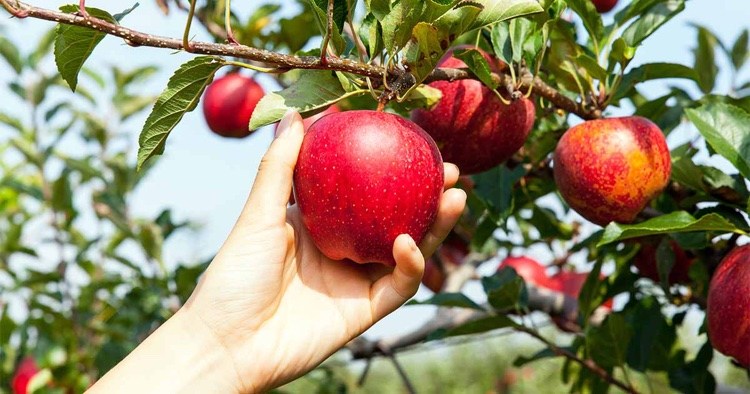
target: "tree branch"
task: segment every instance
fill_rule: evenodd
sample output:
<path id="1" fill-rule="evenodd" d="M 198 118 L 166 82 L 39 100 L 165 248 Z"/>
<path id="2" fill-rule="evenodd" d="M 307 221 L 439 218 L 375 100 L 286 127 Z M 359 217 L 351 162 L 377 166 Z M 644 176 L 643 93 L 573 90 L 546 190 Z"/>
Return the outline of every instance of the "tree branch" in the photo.
<path id="1" fill-rule="evenodd" d="M 122 38 L 132 46 L 144 46 L 186 51 L 197 54 L 235 57 L 259 62 L 271 65 L 281 71 L 295 69 L 314 69 L 342 71 L 382 81 L 384 77 L 388 78 L 387 83 L 395 82 L 406 71 L 395 69 L 390 69 L 386 71 L 383 67 L 340 58 L 328 58 L 322 62 L 320 57 L 308 56 L 293 56 L 250 47 L 243 45 L 219 44 L 195 41 L 189 41 L 187 49 L 181 40 L 148 34 L 131 29 L 94 17 L 84 18 L 76 14 L 70 14 L 38 7 L 20 2 L 15 6 L 8 0 L 0 0 L 0 5 L 15 17 L 29 17 L 88 28 Z M 521 88 L 533 88 L 535 94 L 546 99 L 559 108 L 575 114 L 584 119 L 593 119 L 601 117 L 601 110 L 584 105 L 567 97 L 537 77 L 530 78 L 530 74 L 522 79 Z M 442 80 L 476 79 L 476 76 L 466 69 L 436 69 L 426 78 L 425 83 Z M 502 84 L 511 77 L 504 74 L 493 74 L 493 79 Z"/>
<path id="2" fill-rule="evenodd" d="M 602 368 L 592 360 L 588 359 L 582 359 L 577 355 L 565 349 L 559 347 L 548 340 L 535 330 L 524 326 L 519 326 L 514 328 L 518 331 L 523 332 L 537 339 L 545 344 L 556 355 L 565 357 L 579 364 L 609 383 L 616 386 L 629 393 L 634 394 L 638 394 L 637 390 L 629 384 L 619 380 L 607 371 Z"/>

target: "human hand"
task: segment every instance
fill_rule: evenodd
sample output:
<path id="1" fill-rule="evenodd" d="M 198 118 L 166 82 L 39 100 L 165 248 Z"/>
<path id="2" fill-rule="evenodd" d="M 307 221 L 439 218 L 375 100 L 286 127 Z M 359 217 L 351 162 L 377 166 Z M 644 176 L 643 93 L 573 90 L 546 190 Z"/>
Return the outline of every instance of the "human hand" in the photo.
<path id="1" fill-rule="evenodd" d="M 262 161 L 248 200 L 233 230 L 203 276 L 192 296 L 175 317 L 183 329 L 202 336 L 200 348 L 221 353 L 212 358 L 220 367 L 224 382 L 238 392 L 259 392 L 278 386 L 307 372 L 382 318 L 396 309 L 416 293 L 423 273 L 425 257 L 431 255 L 454 225 L 463 211 L 466 195 L 461 189 L 450 189 L 458 178 L 458 168 L 450 163 L 445 165 L 445 191 L 441 199 L 436 221 L 418 248 L 409 235 L 403 234 L 394 241 L 393 252 L 397 267 L 330 260 L 318 250 L 304 227 L 297 206 L 287 206 L 292 187 L 293 172 L 304 134 L 301 117 L 295 113 L 285 116 L 278 128 L 279 136 L 275 139 Z"/>

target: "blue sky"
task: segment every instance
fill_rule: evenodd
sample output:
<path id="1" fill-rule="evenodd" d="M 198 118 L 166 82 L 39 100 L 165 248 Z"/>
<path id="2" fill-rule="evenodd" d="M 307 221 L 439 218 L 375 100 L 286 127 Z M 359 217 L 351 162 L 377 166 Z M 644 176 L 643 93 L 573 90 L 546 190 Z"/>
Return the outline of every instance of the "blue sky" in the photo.
<path id="1" fill-rule="evenodd" d="M 153 217 L 165 207 L 171 207 L 178 219 L 190 219 L 203 225 L 197 233 L 180 235 L 167 245 L 165 257 L 169 265 L 179 261 L 193 261 L 210 255 L 218 249 L 232 226 L 245 200 L 262 155 L 272 138 L 272 130 L 266 127 L 245 140 L 228 140 L 214 136 L 207 128 L 199 110 L 186 115 L 168 139 L 165 156 L 134 197 L 134 215 Z M 672 62 L 692 65 L 696 33 L 690 22 L 707 26 L 722 40 L 731 44 L 742 29 L 750 24 L 750 2 L 746 0 L 689 0 L 685 11 L 645 42 L 638 52 L 633 65 L 651 62 Z M 150 48 L 133 48 L 114 38 L 108 36 L 96 50 L 86 65 L 95 69 L 114 64 L 126 69 L 149 64 L 158 65 L 162 70 L 145 89 L 157 95 L 165 86 L 171 72 L 191 57 L 185 54 Z M 174 11 L 166 18 L 159 13 L 152 0 L 144 0 L 139 7 L 122 22 L 129 27 L 159 35 L 181 37 L 185 14 Z M 7 34 L 14 42 L 35 44 L 38 37 L 53 26 L 50 22 L 34 20 L 10 20 L 3 13 L 0 19 L 0 34 Z M 411 307 L 401 310 L 378 324 L 370 333 L 376 335 L 405 331 L 419 324 L 430 312 L 430 308 Z M 132 3 L 89 0 L 87 5 L 118 12 Z M 125 131 L 134 145 L 147 112 L 127 124 Z M 643 92 L 653 97 L 661 93 L 668 82 L 656 81 L 644 86 Z M 65 2 L 44 0 L 27 0 L 38 6 L 56 8 Z M 0 80 L 4 84 L 14 74 L 0 61 Z M 260 76 L 259 81 L 269 91 L 277 88 L 271 78 Z M 194 36 L 200 40 L 208 37 L 199 25 L 194 25 Z M 728 75 L 721 74 L 720 92 L 728 86 Z M 716 55 L 722 70 L 727 63 L 721 55 Z M 627 111 L 613 110 L 611 114 L 626 115 Z M 260 2 L 235 2 L 235 9 L 244 4 Z M 420 290 L 418 297 L 427 296 L 427 290 Z M 50 60 L 48 71 L 53 72 L 55 66 Z M 743 81 L 750 78 L 746 71 Z M 0 131 L 0 141 L 6 137 Z M 271 1 L 278 4 L 293 2 Z"/>

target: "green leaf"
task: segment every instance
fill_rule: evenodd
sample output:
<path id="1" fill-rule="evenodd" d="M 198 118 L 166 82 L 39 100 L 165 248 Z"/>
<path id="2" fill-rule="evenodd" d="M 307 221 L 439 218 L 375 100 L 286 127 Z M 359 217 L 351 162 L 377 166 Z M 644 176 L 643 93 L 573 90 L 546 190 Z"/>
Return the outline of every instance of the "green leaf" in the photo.
<path id="1" fill-rule="evenodd" d="M 509 24 L 507 23 L 498 23 L 493 25 L 490 34 L 491 41 L 495 55 L 499 59 L 508 64 L 511 63 L 513 56 L 513 51 L 510 37 Z"/>
<path id="2" fill-rule="evenodd" d="M 631 329 L 626 323 L 623 317 L 617 314 L 610 314 L 600 327 L 592 326 L 586 331 L 586 346 L 593 360 L 600 366 L 604 368 L 610 368 L 623 365 L 627 355 L 629 342 L 633 334 Z"/>
<path id="3" fill-rule="evenodd" d="M 0 54 L 14 70 L 18 74 L 22 73 L 23 67 L 23 61 L 21 57 L 20 53 L 18 49 L 11 41 L 4 37 L 0 35 Z"/>
<path id="4" fill-rule="evenodd" d="M 406 305 L 433 305 L 445 307 L 456 307 L 473 309 L 482 311 L 485 309 L 473 301 L 465 295 L 461 293 L 439 293 L 426 300 L 422 301 L 411 300 Z"/>
<path id="5" fill-rule="evenodd" d="M 51 204 L 53 209 L 58 212 L 68 213 L 73 210 L 73 194 L 69 179 L 69 171 L 63 171 L 58 179 L 52 184 L 52 199 Z"/>
<path id="6" fill-rule="evenodd" d="M 639 18 L 626 28 L 622 35 L 622 37 L 627 45 L 631 47 L 636 47 L 644 40 L 658 29 L 665 23 L 684 10 L 685 7 L 684 0 L 666 0 L 656 4 L 650 8 L 644 13 Z"/>
<path id="7" fill-rule="evenodd" d="M 510 38 L 513 56 L 512 55 L 513 62 L 520 63 L 523 58 L 524 52 L 524 45 L 531 34 L 533 30 L 533 24 L 530 20 L 523 18 L 513 18 L 509 24 Z"/>
<path id="8" fill-rule="evenodd" d="M 474 2 L 484 7 L 467 30 L 471 30 L 514 18 L 535 13 L 543 12 L 544 10 L 537 0 L 478 0 Z"/>
<path id="9" fill-rule="evenodd" d="M 609 244 L 613 242 L 638 237 L 650 235 L 686 232 L 702 231 L 733 232 L 739 234 L 746 234 L 743 230 L 739 229 L 726 219 L 721 216 L 714 214 L 708 214 L 697 219 L 685 211 L 676 211 L 636 224 L 626 225 L 614 223 L 610 223 L 605 229 L 602 239 L 598 242 L 597 247 Z"/>
<path id="10" fill-rule="evenodd" d="M 706 94 L 711 92 L 714 88 L 719 69 L 715 61 L 715 48 L 718 43 L 718 41 L 714 34 L 704 27 L 697 26 L 698 31 L 697 46 L 694 50 L 695 61 L 694 62 L 694 67 L 698 76 L 698 84 L 702 92 Z"/>
<path id="11" fill-rule="evenodd" d="M 427 23 L 422 22 L 413 27 L 413 39 L 407 45 L 404 51 L 407 64 L 417 83 L 421 83 L 433 70 L 445 52 L 445 48 L 441 45 L 440 38 L 443 33 L 436 27 Z"/>
<path id="12" fill-rule="evenodd" d="M 593 77 L 598 80 L 603 81 L 607 79 L 608 75 L 607 71 L 598 64 L 597 60 L 590 56 L 582 52 L 575 60 L 577 64 L 585 70 L 589 74 Z"/>
<path id="13" fill-rule="evenodd" d="M 708 103 L 696 109 L 687 109 L 686 114 L 689 120 L 696 126 L 713 150 L 731 162 L 745 178 L 750 178 L 750 127 L 750 114 L 738 107 L 722 103 Z"/>
<path id="14" fill-rule="evenodd" d="M 681 360 L 671 361 L 678 366 L 669 369 L 669 381 L 671 387 L 682 393 L 691 394 L 715 393 L 717 384 L 716 380 L 710 371 L 709 366 L 713 358 L 713 350 L 708 339 L 699 351 L 694 360 L 685 363 Z"/>
<path id="15" fill-rule="evenodd" d="M 676 328 L 668 322 L 662 312 L 658 301 L 653 297 L 646 297 L 638 302 L 636 307 L 627 311 L 626 318 L 629 327 L 633 328 L 633 336 L 628 346 L 627 359 L 628 365 L 638 371 L 643 372 L 647 370 L 666 371 L 669 367 L 669 360 L 677 341 Z"/>
<path id="16" fill-rule="evenodd" d="M 749 44 L 749 32 L 746 28 L 740 35 L 735 42 L 731 50 L 730 56 L 735 69 L 736 70 L 740 70 L 745 63 L 748 58 Z"/>
<path id="17" fill-rule="evenodd" d="M 669 285 L 670 287 L 669 278 L 670 274 L 675 263 L 675 254 L 669 239 L 665 236 L 659 243 L 656 250 L 657 272 L 660 280 L 660 284 L 667 294 L 669 293 Z"/>
<path id="18" fill-rule="evenodd" d="M 113 16 L 115 20 L 119 22 L 120 21 L 126 16 L 136 9 L 139 5 L 138 1 L 133 6 L 121 12 L 116 14 Z M 88 11 L 88 6 L 87 9 Z"/>
<path id="19" fill-rule="evenodd" d="M 0 112 L 0 124 L 4 124 L 21 132 L 23 132 L 24 128 L 23 123 L 18 119 L 7 114 L 3 112 Z"/>
<path id="20" fill-rule="evenodd" d="M 161 227 L 154 223 L 150 222 L 146 222 L 141 225 L 139 236 L 140 243 L 143 249 L 149 257 L 157 261 L 161 261 L 162 257 L 162 247 L 164 239 Z"/>
<path id="21" fill-rule="evenodd" d="M 480 80 L 480 81 L 493 90 L 496 89 L 498 84 L 492 79 L 492 71 L 489 64 L 483 55 L 477 49 L 472 49 L 465 51 L 455 51 L 453 55 L 464 61 L 468 67 Z"/>
<path id="22" fill-rule="evenodd" d="M 697 82 L 699 77 L 694 68 L 678 64 L 670 63 L 647 63 L 633 69 L 626 74 L 623 78 L 620 89 L 618 91 L 618 97 L 624 96 L 626 92 L 639 83 L 652 80 L 670 78 L 689 79 Z"/>
<path id="23" fill-rule="evenodd" d="M 282 91 L 267 93 L 256 106 L 250 121 L 249 128 L 253 130 L 280 121 L 284 114 L 291 109 L 298 111 L 304 116 L 309 113 L 314 113 L 328 107 L 343 98 L 366 93 L 366 90 L 356 90 L 352 92 L 345 92 L 338 78 L 331 71 L 303 70 L 298 81 Z"/>
<path id="24" fill-rule="evenodd" d="M 222 59 L 209 56 L 201 56 L 190 60 L 178 68 L 169 80 L 166 88 L 159 97 L 144 125 L 139 138 L 139 147 L 137 165 L 139 171 L 148 159 L 163 153 L 166 140 L 170 132 L 179 122 L 186 113 L 192 111 L 196 106 L 205 88 L 212 82 L 214 74 L 225 63 Z"/>
<path id="25" fill-rule="evenodd" d="M 90 29 L 85 27 L 63 24 L 59 24 L 56 31 L 54 47 L 55 62 L 59 72 L 62 77 L 68 84 L 71 90 L 75 91 L 78 81 L 78 74 L 85 62 L 99 43 L 106 35 L 105 33 Z M 94 8 L 86 7 L 86 11 L 92 16 L 112 23 L 116 23 L 114 17 L 104 10 Z M 59 9 L 66 13 L 73 13 L 78 11 L 78 5 L 64 5 Z"/>
<path id="26" fill-rule="evenodd" d="M 523 278 L 518 275 L 515 270 L 509 267 L 505 267 L 497 272 L 493 276 L 482 277 L 482 284 L 487 295 L 488 301 L 496 311 L 520 310 L 525 308 L 528 296 Z"/>
<path id="27" fill-rule="evenodd" d="M 599 13 L 596 9 L 592 1 L 588 0 L 568 0 L 567 2 L 569 7 L 580 16 L 584 26 L 592 41 L 598 41 L 603 34 L 604 28 L 601 15 Z"/>
<path id="28" fill-rule="evenodd" d="M 373 13 L 380 22 L 383 32 L 383 39 L 386 49 L 390 54 L 394 54 L 404 47 L 411 38 L 413 33 L 413 29 L 420 23 L 430 24 L 449 10 L 459 1 L 455 0 L 401 0 L 396 2 L 392 2 L 389 6 L 383 5 L 373 9 Z M 387 14 L 383 14 L 384 8 L 388 8 Z"/>

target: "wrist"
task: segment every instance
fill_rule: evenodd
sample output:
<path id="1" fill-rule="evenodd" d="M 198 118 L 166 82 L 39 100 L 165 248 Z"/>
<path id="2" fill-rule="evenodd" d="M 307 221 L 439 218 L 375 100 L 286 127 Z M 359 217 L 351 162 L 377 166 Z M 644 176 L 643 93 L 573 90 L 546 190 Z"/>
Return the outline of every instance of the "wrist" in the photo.
<path id="1" fill-rule="evenodd" d="M 240 379 L 228 350 L 222 345 L 205 324 L 188 310 L 181 309 L 153 333 L 129 355 L 92 387 L 91 392 L 115 393 L 120 392 L 137 392 L 150 393 L 175 392 L 238 393 L 243 391 Z"/>

